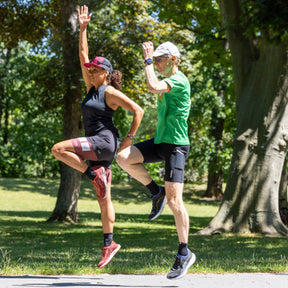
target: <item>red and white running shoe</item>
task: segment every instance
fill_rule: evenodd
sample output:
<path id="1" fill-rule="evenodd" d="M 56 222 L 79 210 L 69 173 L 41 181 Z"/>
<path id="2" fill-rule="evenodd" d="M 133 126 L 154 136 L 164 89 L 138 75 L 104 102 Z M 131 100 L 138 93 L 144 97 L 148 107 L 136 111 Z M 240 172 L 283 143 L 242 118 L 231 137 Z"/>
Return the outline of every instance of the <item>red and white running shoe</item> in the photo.
<path id="1" fill-rule="evenodd" d="M 109 177 L 109 173 L 111 173 L 111 170 L 102 166 L 101 167 L 92 170 L 96 173 L 96 177 L 92 181 L 92 183 L 97 191 L 99 191 L 100 195 L 101 198 L 104 199 L 106 197 L 108 189 L 108 180 L 110 179 L 106 179 Z M 111 183 L 111 180 L 110 181 Z"/>
<path id="2" fill-rule="evenodd" d="M 116 244 L 113 240 L 110 246 L 104 246 L 102 249 L 102 258 L 98 265 L 96 266 L 100 269 L 104 268 L 112 259 L 119 250 L 121 247 L 121 245 L 120 244 Z"/>

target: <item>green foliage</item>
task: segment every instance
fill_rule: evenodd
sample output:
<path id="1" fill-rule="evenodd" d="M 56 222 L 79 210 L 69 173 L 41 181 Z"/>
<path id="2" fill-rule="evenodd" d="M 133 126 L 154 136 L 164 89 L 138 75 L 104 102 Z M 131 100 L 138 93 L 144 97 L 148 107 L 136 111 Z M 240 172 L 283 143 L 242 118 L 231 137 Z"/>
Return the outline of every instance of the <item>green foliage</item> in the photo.
<path id="1" fill-rule="evenodd" d="M 3 31 L 0 34 L 0 40 L 4 42 L 6 47 L 10 49 L 17 47 L 20 41 L 27 41 L 35 45 L 40 44 L 42 38 L 48 35 L 48 26 L 51 19 L 50 18 L 51 14 L 47 14 L 47 10 L 49 6 L 50 1 L 46 0 L 34 0 L 30 1 L 18 0 L 12 0 L 8 1 L 1 1 L 0 6 L 0 19 L 2 19 L 0 22 L 0 31 Z"/>
<path id="2" fill-rule="evenodd" d="M 242 26 L 244 30 L 248 36 L 256 37 L 263 36 L 268 40 L 275 40 L 280 41 L 288 38 L 288 25 L 287 21 L 288 15 L 288 2 L 285 0 L 244 0 L 240 2 L 244 13 L 242 13 Z"/>
<path id="3" fill-rule="evenodd" d="M 153 137 L 157 122 L 156 111 L 156 97 L 147 91 L 146 81 L 143 66 L 142 42 L 150 40 L 156 45 L 168 40 L 176 43 L 182 54 L 181 70 L 187 75 L 192 85 L 192 111 L 189 119 L 191 150 L 186 171 L 186 180 L 196 179 L 193 175 L 201 175 L 206 173 L 209 159 L 214 155 L 217 148 L 214 140 L 208 137 L 211 130 L 211 107 L 215 108 L 219 117 L 225 118 L 225 132 L 221 165 L 226 168 L 230 156 L 234 117 L 232 82 L 229 53 L 223 50 L 224 33 L 221 27 L 219 10 L 216 2 L 211 0 L 172 2 L 167 0 L 151 1 L 130 0 L 112 1 L 89 1 L 79 1 L 87 5 L 93 14 L 88 30 L 90 58 L 101 55 L 110 59 L 114 67 L 123 73 L 123 92 L 145 109 L 145 115 L 134 142 L 146 140 Z M 0 14 L 5 15 L 5 21 L 0 24 L 3 29 L 0 36 L 3 41 L 0 58 L 5 59 L 0 64 L 0 82 L 5 90 L 1 102 L 2 112 L 0 116 L 2 128 L 0 134 L 2 141 L 7 136 L 8 143 L 1 143 L 1 150 L 6 156 L 1 159 L 1 174 L 8 176 L 45 176 L 58 175 L 58 165 L 51 155 L 50 150 L 53 144 L 61 139 L 62 103 L 64 91 L 64 75 L 62 75 L 62 50 L 59 40 L 59 25 L 61 18 L 59 11 L 59 1 L 41 1 L 33 0 L 27 5 L 22 1 L 5 1 L 0 6 Z M 132 119 L 131 113 L 120 108 L 116 111 L 114 121 L 122 136 L 126 135 Z M 164 165 L 158 164 L 148 165 L 149 172 L 157 179 L 162 180 L 159 173 Z M 119 179 L 127 175 L 115 166 L 115 177 Z M 225 85 L 224 103 L 218 96 L 217 91 Z M 18 21 L 20 26 L 14 30 L 7 24 Z M 8 125 L 5 126 L 5 108 L 8 112 Z M 30 41 L 34 46 L 28 46 L 24 39 Z M 11 53 L 9 61 L 4 53 Z M 25 140 L 20 141 L 21 132 Z M 219 73 L 224 74 L 219 79 Z M 85 91 L 83 82 L 83 96 Z M 44 138 L 43 142 L 37 138 Z M 26 29 L 32 25 L 32 29 Z"/>
<path id="4" fill-rule="evenodd" d="M 49 69 L 50 61 L 54 61 L 42 55 L 32 54 L 29 52 L 30 46 L 22 42 L 19 47 L 9 50 L 9 55 L 6 60 L 0 67 L 1 78 L 0 83 L 3 88 L 3 93 L 0 104 L 8 115 L 9 121 L 7 129 L 2 129 L 0 133 L 1 140 L 1 144 L 0 148 L 2 156 L 0 160 L 1 175 L 9 177 L 51 177 L 57 174 L 57 164 L 51 155 L 50 150 L 53 144 L 61 139 L 61 109 L 57 108 L 59 105 L 59 91 L 62 88 L 57 87 L 58 71 L 53 73 L 53 69 Z M 1 50 L 1 56 L 7 54 L 7 51 L 2 45 Z M 46 88 L 49 81 L 51 84 L 51 89 Z M 6 137 L 7 143 L 3 142 Z"/>
<path id="5" fill-rule="evenodd" d="M 200 177 L 206 174 L 208 170 L 209 159 L 213 159 L 217 156 L 219 161 L 218 165 L 211 169 L 216 169 L 220 166 L 224 172 L 224 178 L 227 174 L 232 154 L 232 143 L 235 130 L 235 104 L 233 94 L 233 84 L 231 74 L 230 67 L 226 68 L 216 63 L 211 67 L 204 67 L 200 62 L 199 65 L 195 65 L 195 74 L 192 83 L 192 105 L 189 120 L 189 134 L 191 142 L 191 151 L 187 160 L 188 166 L 192 171 L 197 172 L 193 179 L 198 175 Z M 211 135 L 216 114 L 218 121 L 222 118 L 225 122 L 221 148 L 219 151 L 219 143 Z M 217 94 L 223 89 L 224 98 Z M 191 170 L 187 173 L 191 175 Z"/>

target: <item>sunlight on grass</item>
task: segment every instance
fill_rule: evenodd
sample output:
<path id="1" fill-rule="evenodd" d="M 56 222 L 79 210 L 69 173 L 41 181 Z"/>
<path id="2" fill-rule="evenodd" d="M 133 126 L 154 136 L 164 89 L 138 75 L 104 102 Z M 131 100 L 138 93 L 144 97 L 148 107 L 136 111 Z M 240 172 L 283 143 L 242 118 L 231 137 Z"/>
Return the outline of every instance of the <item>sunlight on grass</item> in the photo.
<path id="1" fill-rule="evenodd" d="M 168 206 L 157 220 L 151 222 L 147 218 L 151 208 L 151 201 L 144 193 L 145 188 L 133 181 L 113 184 L 112 190 L 114 207 L 116 212 L 116 219 L 114 231 L 115 241 L 120 243 L 122 247 L 110 264 L 102 270 L 97 269 L 97 264 L 100 259 L 100 252 L 103 245 L 103 234 L 102 230 L 100 212 L 96 197 L 89 181 L 83 181 L 78 206 L 80 222 L 73 225 L 66 223 L 46 223 L 55 206 L 59 180 L 44 180 L 0 179 L 0 201 L 1 205 L 0 216 L 0 275 L 73 274 L 129 273 L 167 273 L 173 263 L 176 252 L 178 240 L 173 216 Z M 203 228 L 209 223 L 218 210 L 219 202 L 211 201 L 202 201 L 203 190 L 202 186 L 186 185 L 183 198 L 190 217 L 190 231 L 189 246 L 197 255 L 197 262 L 189 269 L 189 273 L 259 272 L 281 272 L 288 271 L 287 246 L 287 238 L 266 238 L 255 235 L 248 237 L 230 235 L 198 236 L 193 233 Z"/>

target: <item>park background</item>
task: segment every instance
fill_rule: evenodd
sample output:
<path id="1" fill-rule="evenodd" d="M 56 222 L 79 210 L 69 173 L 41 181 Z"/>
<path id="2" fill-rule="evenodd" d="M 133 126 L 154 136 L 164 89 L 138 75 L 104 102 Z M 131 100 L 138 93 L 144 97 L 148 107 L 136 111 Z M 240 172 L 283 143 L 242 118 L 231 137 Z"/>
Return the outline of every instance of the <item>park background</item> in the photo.
<path id="1" fill-rule="evenodd" d="M 209 0 L 195 1 L 127 1 L 17 1 L 0 2 L 1 27 L 0 34 L 0 155 L 1 243 L 1 273 L 96 273 L 95 265 L 101 237 L 100 215 L 90 183 L 78 173 L 55 160 L 50 151 L 53 144 L 62 140 L 83 135 L 80 104 L 85 92 L 78 56 L 78 36 L 77 5 L 87 5 L 93 14 L 88 30 L 90 57 L 101 55 L 110 59 L 114 67 L 123 73 L 123 91 L 145 109 L 145 115 L 136 136 L 136 142 L 152 138 L 156 125 L 156 97 L 147 91 L 143 66 L 142 42 L 149 40 L 156 46 L 165 41 L 175 42 L 182 53 L 181 70 L 190 80 L 192 108 L 188 121 L 191 149 L 186 165 L 184 198 L 190 215 L 191 233 L 189 245 L 195 249 L 199 258 L 195 272 L 274 272 L 287 271 L 287 177 L 286 172 L 287 108 L 287 1 L 218 1 Z M 110 273 L 165 272 L 171 266 L 169 260 L 177 239 L 172 215 L 166 207 L 163 217 L 156 223 L 149 223 L 146 217 L 150 202 L 141 187 L 113 162 L 113 183 L 112 190 L 117 217 L 115 228 L 124 248 L 115 264 L 105 268 Z M 126 137 L 132 115 L 118 108 L 114 121 L 122 136 Z M 150 164 L 147 168 L 156 181 L 162 182 L 163 164 Z"/>

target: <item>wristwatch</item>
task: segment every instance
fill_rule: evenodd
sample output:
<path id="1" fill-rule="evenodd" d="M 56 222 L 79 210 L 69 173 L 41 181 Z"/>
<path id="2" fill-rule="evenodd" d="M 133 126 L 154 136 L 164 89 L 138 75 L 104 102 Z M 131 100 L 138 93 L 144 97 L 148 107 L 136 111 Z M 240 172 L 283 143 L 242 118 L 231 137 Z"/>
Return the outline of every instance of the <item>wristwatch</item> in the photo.
<path id="1" fill-rule="evenodd" d="M 127 136 L 130 140 L 134 140 L 135 138 L 135 136 L 131 134 L 128 134 Z"/>
<path id="2" fill-rule="evenodd" d="M 148 58 L 144 60 L 144 64 L 145 64 L 149 65 L 153 63 L 153 60 L 150 58 Z"/>

